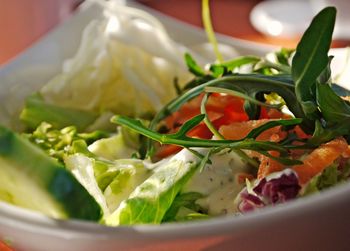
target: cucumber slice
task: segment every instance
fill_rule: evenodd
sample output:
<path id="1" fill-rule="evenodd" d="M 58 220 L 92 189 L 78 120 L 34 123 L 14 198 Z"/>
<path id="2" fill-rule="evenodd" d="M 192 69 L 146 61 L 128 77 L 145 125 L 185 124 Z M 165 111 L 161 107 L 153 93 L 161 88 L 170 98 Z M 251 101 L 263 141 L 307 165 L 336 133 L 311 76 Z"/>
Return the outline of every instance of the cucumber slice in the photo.
<path id="1" fill-rule="evenodd" d="M 25 139 L 5 127 L 0 126 L 0 199 L 19 206 L 39 211 L 54 218 L 72 218 L 96 221 L 100 219 L 102 214 L 101 209 L 97 202 L 75 178 L 75 177 L 60 164 L 48 156 L 40 149 Z"/>

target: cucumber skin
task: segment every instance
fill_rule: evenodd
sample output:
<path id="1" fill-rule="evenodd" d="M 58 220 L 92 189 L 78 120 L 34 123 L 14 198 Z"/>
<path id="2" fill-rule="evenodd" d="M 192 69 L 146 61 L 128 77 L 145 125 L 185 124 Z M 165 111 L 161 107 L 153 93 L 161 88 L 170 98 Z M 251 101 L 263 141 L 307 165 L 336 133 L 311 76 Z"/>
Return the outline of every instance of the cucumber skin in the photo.
<path id="1" fill-rule="evenodd" d="M 10 161 L 16 163 L 20 170 L 28 174 L 28 178 L 30 178 L 41 187 L 44 189 L 64 208 L 65 212 L 70 218 L 81 219 L 92 221 L 98 221 L 102 215 L 102 210 L 95 200 L 65 167 L 49 157 L 40 149 L 25 139 L 5 127 L 0 125 L 0 157 Z"/>

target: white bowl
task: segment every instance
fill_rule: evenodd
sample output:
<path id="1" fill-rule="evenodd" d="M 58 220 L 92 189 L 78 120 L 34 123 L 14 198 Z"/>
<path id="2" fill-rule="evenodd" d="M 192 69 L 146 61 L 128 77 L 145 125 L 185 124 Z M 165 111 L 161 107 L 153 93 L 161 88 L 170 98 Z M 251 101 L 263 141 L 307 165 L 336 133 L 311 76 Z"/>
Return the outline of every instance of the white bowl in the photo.
<path id="1" fill-rule="evenodd" d="M 16 250 L 43 251 L 70 250 L 75 251 L 106 250 L 204 250 L 208 251 L 217 250 L 348 250 L 350 219 L 347 214 L 350 210 L 350 184 L 344 184 L 319 194 L 271 208 L 267 208 L 257 212 L 237 217 L 230 216 L 195 222 L 168 224 L 159 226 L 149 225 L 113 228 L 87 222 L 54 220 L 38 213 L 0 202 L 0 239 L 8 240 Z M 101 9 L 89 3 L 85 3 L 73 17 L 13 61 L 0 70 L 0 119 L 5 116 L 9 109 L 19 109 L 23 98 L 46 82 L 51 76 L 59 71 L 64 59 L 72 55 L 77 47 L 81 32 L 84 26 L 93 18 L 101 15 Z M 161 20 L 173 38 L 188 46 L 195 46 L 207 40 L 206 36 L 201 30 L 170 19 L 156 12 L 152 12 Z M 261 55 L 271 50 L 272 47 L 232 39 L 220 35 L 218 40 L 234 47 L 239 53 Z M 7 101 L 16 97 L 18 107 L 7 107 Z M 18 88 L 21 88 L 21 96 L 16 95 Z M 140 8 L 146 7 L 133 3 L 131 4 Z M 337 65 L 342 65 L 340 60 Z"/>

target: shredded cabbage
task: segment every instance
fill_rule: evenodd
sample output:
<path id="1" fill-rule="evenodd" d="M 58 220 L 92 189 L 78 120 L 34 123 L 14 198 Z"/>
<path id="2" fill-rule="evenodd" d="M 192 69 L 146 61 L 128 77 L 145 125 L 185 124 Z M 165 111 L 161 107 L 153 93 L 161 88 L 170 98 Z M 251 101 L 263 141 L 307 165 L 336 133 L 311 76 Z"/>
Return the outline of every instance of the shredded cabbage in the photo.
<path id="1" fill-rule="evenodd" d="M 175 77 L 180 84 L 188 80 L 189 76 L 183 61 L 181 48 L 171 40 L 160 26 L 155 26 L 139 11 L 135 14 L 115 9 L 110 10 L 105 19 L 92 21 L 84 30 L 80 46 L 75 56 L 65 61 L 61 73 L 51 79 L 40 91 L 46 102 L 62 105 L 61 106 L 97 112 L 111 111 L 115 113 L 133 116 L 139 116 L 159 110 L 164 104 L 176 95 L 173 85 Z M 117 8 L 126 8 L 124 5 Z"/>

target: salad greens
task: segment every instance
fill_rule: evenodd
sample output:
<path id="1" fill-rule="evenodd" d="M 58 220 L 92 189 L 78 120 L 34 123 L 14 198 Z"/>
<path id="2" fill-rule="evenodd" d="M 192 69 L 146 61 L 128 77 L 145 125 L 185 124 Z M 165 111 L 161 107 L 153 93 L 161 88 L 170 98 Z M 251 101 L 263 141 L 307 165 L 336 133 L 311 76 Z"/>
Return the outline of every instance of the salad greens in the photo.
<path id="1" fill-rule="evenodd" d="M 218 151 L 226 148 L 252 150 L 268 154 L 266 151 L 271 150 L 279 151 L 285 154 L 288 148 L 295 148 L 295 146 L 284 146 L 271 142 L 262 142 L 253 140 L 265 130 L 280 125 L 287 126 L 299 124 L 302 121 L 299 119 L 295 119 L 272 121 L 252 130 L 245 139 L 235 141 L 229 140 L 209 140 L 194 138 L 190 138 L 185 134 L 204 119 L 204 115 L 198 115 L 185 123 L 177 133 L 171 135 L 167 134 L 166 135 L 155 132 L 143 126 L 139 121 L 123 116 L 114 116 L 111 121 L 117 123 L 127 126 L 150 138 L 158 141 L 163 144 L 168 144 L 179 145 L 188 148 L 192 147 L 213 148 L 211 149 L 217 148 L 213 151 Z M 297 160 L 275 158 L 287 165 L 291 165 L 300 164 L 301 162 Z"/>
<path id="2" fill-rule="evenodd" d="M 40 94 L 34 94 L 26 99 L 26 104 L 20 115 L 20 119 L 25 123 L 28 128 L 35 129 L 44 121 L 51 124 L 56 128 L 61 128 L 73 125 L 80 131 L 84 130 L 92 123 L 96 120 L 98 116 L 96 113 L 92 112 L 85 111 L 72 108 L 64 108 L 57 105 L 47 103 Z"/>
<path id="3" fill-rule="evenodd" d="M 95 221 L 101 217 L 100 207 L 94 199 L 64 166 L 51 158 L 38 148 L 27 140 L 6 128 L 1 126 L 0 129 L 0 170 L 1 188 L 0 190 L 1 198 L 7 197 L 6 201 L 42 212 L 52 217 L 61 218 L 76 218 Z"/>
<path id="4" fill-rule="evenodd" d="M 0 125 L 0 199 L 16 205 L 41 211 L 53 217 L 86 219 L 112 226 L 138 224 L 159 224 L 168 222 L 206 219 L 216 215 L 244 213 L 271 205 L 275 205 L 332 187 L 347 180 L 350 173 L 350 102 L 345 97 L 349 92 L 333 83 L 330 68 L 332 57 L 328 55 L 337 11 L 332 7 L 325 8 L 313 20 L 295 50 L 282 49 L 263 58 L 250 55 L 223 61 L 211 27 L 208 1 L 204 0 L 203 16 L 208 32 L 209 40 L 213 43 L 218 60 L 204 69 L 191 53 L 185 53 L 185 63 L 193 78 L 183 85 L 171 80 L 174 73 L 166 75 L 172 67 L 178 71 L 177 57 L 166 48 L 161 54 L 170 53 L 171 62 L 166 62 L 163 70 L 155 63 L 158 59 L 143 48 L 128 47 L 125 41 L 112 43 L 108 39 L 120 36 L 119 31 L 111 31 L 110 23 L 105 27 L 110 33 L 93 41 L 84 41 L 76 56 L 67 63 L 62 74 L 57 76 L 38 92 L 27 98 L 20 117 L 25 127 L 24 132 L 18 134 Z M 103 28 L 94 22 L 84 33 L 85 38 L 90 38 Z M 125 65 L 114 58 L 113 52 L 125 58 L 121 50 L 128 55 Z M 151 75 L 145 73 L 140 62 L 153 65 L 149 68 Z M 176 84 L 169 96 L 162 92 L 172 84 Z M 128 57 L 140 59 L 135 65 Z M 159 84 L 164 82 L 164 90 L 158 90 Z M 161 37 L 157 32 L 156 40 Z"/>
<path id="5" fill-rule="evenodd" d="M 332 35 L 335 23 L 336 9 L 328 7 L 321 11 L 313 20 L 310 26 L 306 31 L 298 45 L 292 63 L 292 76 L 295 83 L 295 91 L 298 101 L 302 107 L 306 118 L 313 119 L 318 118 L 317 113 L 317 106 L 315 102 L 316 86 L 316 81 L 327 66 L 329 61 L 328 53 L 332 39 Z"/>
<path id="6" fill-rule="evenodd" d="M 120 207 L 106 220 L 109 225 L 126 225 L 144 223 L 151 223 L 156 224 L 161 223 L 163 218 L 167 211 L 171 206 L 176 196 L 184 185 L 188 180 L 196 169 L 199 163 L 178 159 L 175 157 L 165 164 L 161 165 L 155 172 L 154 174 L 147 179 L 131 193 L 127 199 L 121 203 Z"/>

